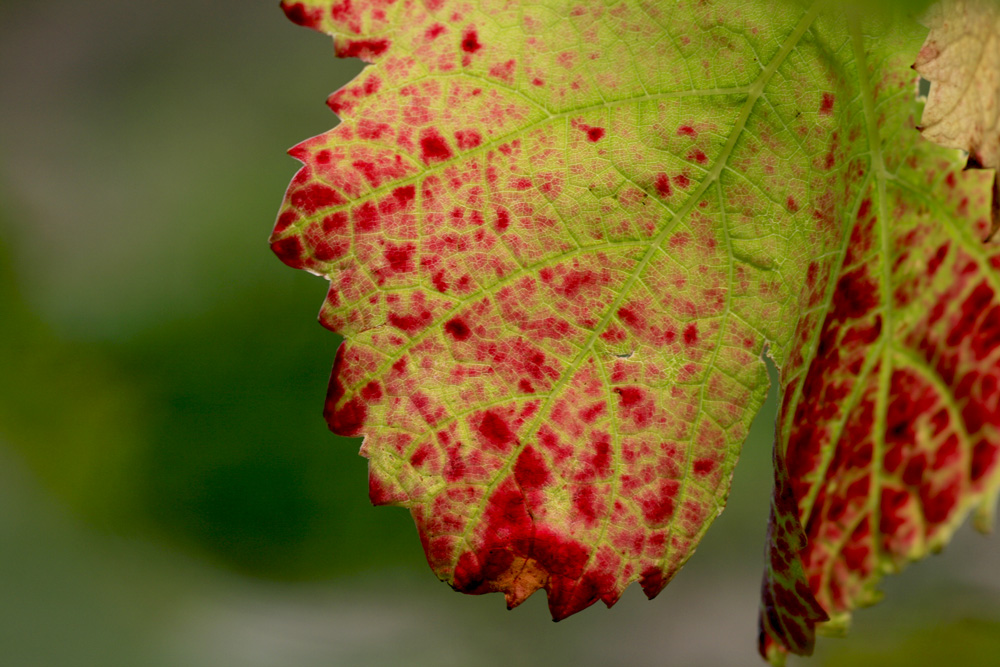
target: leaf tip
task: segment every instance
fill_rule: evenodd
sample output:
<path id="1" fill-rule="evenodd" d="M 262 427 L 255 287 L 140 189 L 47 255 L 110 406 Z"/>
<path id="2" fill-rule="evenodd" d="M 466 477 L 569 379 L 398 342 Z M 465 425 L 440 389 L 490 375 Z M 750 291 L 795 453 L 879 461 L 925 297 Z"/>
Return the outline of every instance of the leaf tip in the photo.
<path id="1" fill-rule="evenodd" d="M 288 19 L 298 25 L 312 29 L 318 30 L 322 19 L 322 10 L 319 8 L 307 8 L 303 2 L 291 2 L 288 0 L 282 0 L 279 5 Z"/>

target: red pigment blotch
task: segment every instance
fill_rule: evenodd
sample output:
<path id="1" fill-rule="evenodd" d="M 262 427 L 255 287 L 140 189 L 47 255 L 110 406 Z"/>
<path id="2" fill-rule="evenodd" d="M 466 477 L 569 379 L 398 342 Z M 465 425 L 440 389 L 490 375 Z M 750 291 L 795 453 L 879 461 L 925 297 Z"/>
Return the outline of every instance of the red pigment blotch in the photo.
<path id="1" fill-rule="evenodd" d="M 640 508 L 648 524 L 652 527 L 658 527 L 666 524 L 674 512 L 674 500 L 680 485 L 676 480 L 661 480 L 654 492 L 650 493 L 639 499 Z"/>
<path id="2" fill-rule="evenodd" d="M 374 380 L 370 382 L 361 390 L 360 395 L 368 402 L 376 402 L 382 399 L 383 393 L 382 387 L 378 382 Z"/>
<path id="3" fill-rule="evenodd" d="M 833 94 L 829 93 L 824 93 L 822 99 L 819 111 L 820 115 L 831 115 L 835 99 Z"/>
<path id="4" fill-rule="evenodd" d="M 313 183 L 298 189 L 289 195 L 289 200 L 292 205 L 308 215 L 312 214 L 323 208 L 346 203 L 344 197 L 334 189 L 320 183 Z"/>
<path id="5" fill-rule="evenodd" d="M 451 337 L 457 341 L 463 341 L 469 338 L 471 334 L 471 330 L 463 319 L 455 317 L 444 324 L 444 329 Z"/>
<path id="6" fill-rule="evenodd" d="M 700 458 L 695 460 L 694 465 L 694 473 L 701 476 L 711 473 L 716 468 L 717 464 L 714 460 L 706 458 Z"/>
<path id="7" fill-rule="evenodd" d="M 596 142 L 603 138 L 605 134 L 605 130 L 603 128 L 595 127 L 587 127 L 587 134 L 588 140 L 592 142 Z"/>
<path id="8" fill-rule="evenodd" d="M 838 282 L 834 296 L 833 307 L 833 317 L 843 320 L 860 318 L 875 308 L 878 303 L 878 297 L 877 286 L 868 275 L 868 271 L 865 265 L 842 276 Z"/>
<path id="9" fill-rule="evenodd" d="M 433 451 L 428 445 L 422 445 L 410 456 L 410 463 L 415 467 L 419 467 L 429 456 Z"/>
<path id="10" fill-rule="evenodd" d="M 696 162 L 699 164 L 703 164 L 707 163 L 708 159 L 706 155 L 703 151 L 699 150 L 694 150 L 688 154 L 687 159 Z"/>
<path id="11" fill-rule="evenodd" d="M 697 137 L 698 133 L 694 128 L 688 125 L 682 125 L 677 130 L 677 136 L 687 136 L 692 138 Z"/>
<path id="12" fill-rule="evenodd" d="M 380 40 L 349 40 L 346 45 L 338 48 L 338 56 L 345 58 L 353 57 L 368 58 L 378 56 L 385 52 L 390 47 L 390 41 L 386 39 Z"/>
<path id="13" fill-rule="evenodd" d="M 428 40 L 433 40 L 445 32 L 446 28 L 442 24 L 438 23 L 428 28 L 425 35 Z"/>
<path id="14" fill-rule="evenodd" d="M 572 500 L 574 508 L 585 520 L 588 526 L 592 526 L 596 521 L 597 517 L 597 513 L 595 505 L 596 501 L 596 493 L 594 487 L 590 485 L 586 485 L 579 488 L 572 493 Z"/>
<path id="15" fill-rule="evenodd" d="M 518 457 L 514 469 L 515 480 L 522 489 L 536 489 L 549 485 L 551 481 L 551 476 L 545 461 L 539 452 L 529 446 L 524 449 Z"/>
<path id="16" fill-rule="evenodd" d="M 380 217 L 377 209 L 373 203 L 369 201 L 361 204 L 353 213 L 355 230 L 359 232 L 375 231 L 378 227 L 380 222 Z"/>
<path id="17" fill-rule="evenodd" d="M 468 150 L 478 147 L 482 142 L 482 138 L 479 132 L 472 130 L 458 130 L 454 134 L 459 150 Z"/>
<path id="18" fill-rule="evenodd" d="M 683 333 L 684 342 L 688 345 L 693 345 L 697 343 L 699 334 L 698 330 L 697 323 L 690 323 L 685 329 Z"/>
<path id="19" fill-rule="evenodd" d="M 669 177 L 665 174 L 659 174 L 654 183 L 657 193 L 662 197 L 669 197 L 672 193 Z"/>
<path id="20" fill-rule="evenodd" d="M 415 187 L 411 185 L 396 188 L 392 191 L 392 195 L 396 202 L 401 208 L 406 206 L 411 201 L 415 198 Z"/>
<path id="21" fill-rule="evenodd" d="M 791 213 L 795 213 L 799 210 L 799 206 L 795 199 L 791 196 L 788 196 L 786 202 L 786 207 Z"/>
<path id="22" fill-rule="evenodd" d="M 322 10 L 318 8 L 310 9 L 306 9 L 303 3 L 300 2 L 292 4 L 283 4 L 282 8 L 287 17 L 293 22 L 301 26 L 314 29 L 318 27 L 322 18 Z"/>
<path id="23" fill-rule="evenodd" d="M 501 64 L 497 64 L 489 70 L 489 75 L 493 77 L 509 83 L 513 83 L 513 77 L 516 66 L 516 60 L 511 59 Z"/>
<path id="24" fill-rule="evenodd" d="M 492 411 L 487 411 L 484 415 L 478 427 L 479 432 L 493 448 L 499 451 L 504 452 L 509 449 L 509 446 L 514 443 L 515 437 L 505 420 Z"/>
<path id="25" fill-rule="evenodd" d="M 283 262 L 287 265 L 293 268 L 302 268 L 302 246 L 298 236 L 290 236 L 271 243 L 271 249 L 279 258 Z"/>
<path id="26" fill-rule="evenodd" d="M 395 313 L 390 313 L 388 317 L 389 324 L 399 329 L 412 336 L 425 328 L 432 321 L 432 314 L 426 310 L 416 314 L 409 314 L 403 315 Z"/>
<path id="27" fill-rule="evenodd" d="M 620 402 L 623 407 L 630 407 L 637 404 L 642 399 L 644 394 L 642 389 L 638 387 L 619 387 L 614 390 L 619 396 Z"/>
<path id="28" fill-rule="evenodd" d="M 673 179 L 675 184 L 682 189 L 686 189 L 690 184 L 690 180 L 688 176 L 684 174 L 680 174 L 673 177 Z"/>
<path id="29" fill-rule="evenodd" d="M 276 222 L 273 232 L 274 234 L 278 234 L 287 229 L 290 225 L 299 220 L 300 216 L 295 210 L 286 210 L 280 214 Z"/>
<path id="30" fill-rule="evenodd" d="M 497 232 L 500 233 L 504 232 L 509 227 L 510 221 L 510 216 L 508 211 L 504 208 L 496 207 L 496 214 L 497 218 L 495 226 Z"/>
<path id="31" fill-rule="evenodd" d="M 434 128 L 427 128 L 422 133 L 420 142 L 423 161 L 427 164 L 444 161 L 452 157 L 452 151 L 443 138 Z"/>
<path id="32" fill-rule="evenodd" d="M 334 434 L 348 437 L 358 435 L 367 417 L 367 410 L 365 406 L 357 395 L 338 409 L 337 405 L 345 394 L 346 390 L 340 379 L 346 348 L 343 344 L 338 348 L 331 374 L 324 409 L 324 416 L 330 429 Z"/>
<path id="33" fill-rule="evenodd" d="M 414 271 L 415 267 L 413 259 L 416 251 L 416 246 L 410 242 L 399 246 L 390 245 L 386 250 L 384 255 L 389 267 L 393 272 L 400 273 L 406 273 Z"/>
<path id="34" fill-rule="evenodd" d="M 646 325 L 645 319 L 639 315 L 629 307 L 624 306 L 618 309 L 617 314 L 618 317 L 622 323 L 633 329 L 643 329 Z"/>
<path id="35" fill-rule="evenodd" d="M 483 47 L 478 40 L 478 36 L 476 30 L 470 29 L 464 34 L 462 43 L 461 44 L 462 49 L 467 53 L 475 53 Z"/>
<path id="36" fill-rule="evenodd" d="M 872 203 L 871 199 L 867 198 L 861 202 L 857 216 L 857 220 L 862 220 L 866 219 L 871 209 Z"/>
<path id="37" fill-rule="evenodd" d="M 612 456 L 610 438 L 607 434 L 598 434 L 597 440 L 593 444 L 593 455 L 585 457 L 585 463 L 589 466 L 585 474 L 589 477 L 593 477 L 597 479 L 607 479 L 611 474 Z"/>

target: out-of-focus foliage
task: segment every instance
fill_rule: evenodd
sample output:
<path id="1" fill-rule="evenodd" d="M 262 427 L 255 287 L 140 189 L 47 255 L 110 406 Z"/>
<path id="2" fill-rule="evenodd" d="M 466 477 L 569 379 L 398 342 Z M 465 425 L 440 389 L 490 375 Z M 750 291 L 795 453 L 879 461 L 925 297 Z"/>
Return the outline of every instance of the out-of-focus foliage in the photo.
<path id="1" fill-rule="evenodd" d="M 1000 654 L 1000 622 L 973 618 L 968 618 L 929 628 L 921 628 L 903 640 L 901 646 L 887 647 L 861 647 L 836 653 L 827 662 L 828 667 L 910 667 L 914 665 L 986 665 Z"/>

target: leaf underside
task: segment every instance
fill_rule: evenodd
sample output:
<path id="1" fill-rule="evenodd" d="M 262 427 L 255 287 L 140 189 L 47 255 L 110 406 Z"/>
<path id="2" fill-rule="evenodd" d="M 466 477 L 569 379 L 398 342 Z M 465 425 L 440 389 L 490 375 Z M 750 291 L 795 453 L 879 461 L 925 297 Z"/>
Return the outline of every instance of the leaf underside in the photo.
<path id="1" fill-rule="evenodd" d="M 941 546 L 971 507 L 991 508 L 1000 485 L 997 351 L 1000 347 L 1000 246 L 983 242 L 992 226 L 992 172 L 962 173 L 955 152 L 932 146 L 913 129 L 917 109 L 910 65 L 926 32 L 913 22 L 881 16 L 855 19 L 793 3 L 483 2 L 345 0 L 283 3 L 292 21 L 334 35 L 337 54 L 374 63 L 327 102 L 343 123 L 291 150 L 304 165 L 290 184 L 271 242 L 280 259 L 331 281 L 319 320 L 346 337 L 335 361 L 326 407 L 327 422 L 338 435 L 363 435 L 372 502 L 409 507 L 434 573 L 461 592 L 503 592 L 512 608 L 543 587 L 556 620 L 601 600 L 610 606 L 634 580 L 653 598 L 679 570 L 724 504 L 740 446 L 767 391 L 764 344 L 780 369 L 783 396 L 775 447 L 776 480 L 761 619 L 761 651 L 777 663 L 786 651 L 811 652 L 815 625 L 873 600 L 877 576 Z"/>

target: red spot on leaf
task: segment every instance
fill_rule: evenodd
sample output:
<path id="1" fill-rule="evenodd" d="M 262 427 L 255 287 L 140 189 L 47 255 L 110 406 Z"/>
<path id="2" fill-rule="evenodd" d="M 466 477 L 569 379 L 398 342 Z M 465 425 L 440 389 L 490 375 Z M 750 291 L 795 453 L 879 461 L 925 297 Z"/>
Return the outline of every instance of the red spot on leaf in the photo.
<path id="1" fill-rule="evenodd" d="M 455 132 L 455 137 L 459 150 L 467 150 L 475 148 L 481 144 L 482 140 L 480 133 L 474 130 L 460 130 Z"/>
<path id="2" fill-rule="evenodd" d="M 508 424 L 505 420 L 492 411 L 486 411 L 483 416 L 478 427 L 478 431 L 492 448 L 500 452 L 507 452 L 515 442 L 515 437 Z"/>
<path id="3" fill-rule="evenodd" d="M 372 202 L 366 201 L 353 211 L 355 230 L 359 232 L 368 232 L 376 230 L 379 226 L 380 222 L 380 217 L 377 209 Z"/>
<path id="4" fill-rule="evenodd" d="M 371 403 L 379 401 L 383 395 L 382 387 L 378 382 L 374 380 L 370 382 L 361 390 L 360 394 L 367 402 Z"/>
<path id="5" fill-rule="evenodd" d="M 588 452 L 584 457 L 584 467 L 583 474 L 578 482 L 606 479 L 611 475 L 612 458 L 610 436 L 605 433 L 599 433 L 591 444 L 592 452 Z"/>
<path id="6" fill-rule="evenodd" d="M 669 178 L 666 174 L 661 173 L 657 177 L 654 183 L 654 186 L 658 194 L 662 197 L 669 197 L 672 193 L 672 189 Z"/>
<path id="7" fill-rule="evenodd" d="M 677 130 L 677 136 L 686 136 L 694 138 L 698 136 L 698 132 L 692 127 L 688 125 L 682 125 Z"/>
<path id="8" fill-rule="evenodd" d="M 420 142 L 422 153 L 422 158 L 425 164 L 444 161 L 450 159 L 453 154 L 449 146 L 436 130 L 432 128 L 428 128 L 423 130 Z"/>
<path id="9" fill-rule="evenodd" d="M 683 337 L 685 344 L 689 345 L 693 345 L 697 343 L 699 334 L 697 324 L 693 322 L 688 325 L 684 330 Z"/>
<path id="10" fill-rule="evenodd" d="M 278 234 L 284 231 L 292 224 L 300 219 L 298 212 L 289 209 L 282 212 L 277 219 L 273 232 L 274 234 Z"/>
<path id="11" fill-rule="evenodd" d="M 673 515 L 675 507 L 674 500 L 679 488 L 679 482 L 672 480 L 661 480 L 648 492 L 638 497 L 640 509 L 649 527 L 659 527 L 665 525 Z"/>
<path id="12" fill-rule="evenodd" d="M 513 77 L 516 66 L 516 61 L 512 59 L 500 64 L 496 65 L 489 70 L 489 75 L 508 83 L 513 83 Z"/>
<path id="13" fill-rule="evenodd" d="M 338 349 L 331 374 L 328 389 L 324 410 L 324 416 L 331 431 L 337 435 L 346 436 L 355 436 L 359 434 L 367 416 L 367 409 L 358 396 L 353 397 L 342 406 L 337 407 L 346 392 L 341 379 L 344 364 L 346 345 L 342 344 Z"/>
<path id="14" fill-rule="evenodd" d="M 421 445 L 410 457 L 411 466 L 418 467 L 433 453 L 433 449 L 427 445 Z"/>
<path id="15" fill-rule="evenodd" d="M 471 330 L 464 320 L 456 317 L 445 323 L 444 329 L 451 337 L 457 341 L 463 341 L 469 338 L 471 334 Z"/>
<path id="16" fill-rule="evenodd" d="M 369 60 L 384 53 L 390 47 L 390 40 L 386 39 L 379 40 L 353 40 L 337 41 L 337 55 L 343 58 L 358 57 L 365 60 Z"/>
<path id="17" fill-rule="evenodd" d="M 388 317 L 389 324 L 399 329 L 412 336 L 425 328 L 432 322 L 432 314 L 427 310 L 414 314 L 401 314 L 394 312 L 390 313 Z"/>
<path id="18" fill-rule="evenodd" d="M 497 207 L 495 210 L 497 218 L 495 227 L 497 232 L 500 233 L 504 232 L 509 227 L 510 221 L 510 216 L 508 211 L 504 208 Z"/>
<path id="19" fill-rule="evenodd" d="M 715 460 L 706 458 L 699 458 L 695 460 L 693 468 L 696 475 L 703 476 L 709 474 L 717 467 L 717 463 Z"/>
<path id="20" fill-rule="evenodd" d="M 528 446 L 519 455 L 514 467 L 515 480 L 522 489 L 536 489 L 550 485 L 551 476 L 547 465 L 543 457 L 533 447 Z"/>
<path id="21" fill-rule="evenodd" d="M 299 209 L 308 216 L 321 209 L 346 203 L 346 199 L 340 193 L 328 186 L 317 183 L 311 183 L 292 192 L 289 197 L 290 204 Z"/>
<path id="22" fill-rule="evenodd" d="M 866 219 L 871 209 L 872 203 L 871 198 L 865 198 L 860 204 L 858 213 L 856 218 L 860 221 Z"/>
<path id="23" fill-rule="evenodd" d="M 479 51 L 482 47 L 478 40 L 478 36 L 475 30 L 470 29 L 464 34 L 461 46 L 463 51 L 470 54 Z"/>
<path id="24" fill-rule="evenodd" d="M 958 503 L 961 486 L 960 480 L 956 479 L 939 490 L 931 480 L 926 481 L 920 488 L 920 497 L 925 519 L 932 524 L 944 523 L 948 520 Z"/>
<path id="25" fill-rule="evenodd" d="M 834 296 L 832 316 L 836 319 L 845 320 L 860 318 L 868 313 L 878 305 L 878 293 L 877 286 L 868 275 L 868 266 L 862 266 L 843 275 L 838 282 Z"/>
<path id="26" fill-rule="evenodd" d="M 574 509 L 582 516 L 589 527 L 596 523 L 597 511 L 595 504 L 596 500 L 596 492 L 594 486 L 590 485 L 584 485 L 575 489 L 572 493 L 572 501 Z"/>
<path id="27" fill-rule="evenodd" d="M 411 185 L 395 188 L 392 192 L 393 197 L 400 208 L 405 208 L 407 204 L 415 198 L 415 187 Z"/>
<path id="28" fill-rule="evenodd" d="M 303 249 L 298 236 L 290 236 L 271 243 L 271 249 L 279 258 L 283 262 L 293 268 L 302 268 L 303 264 Z"/>
<path id="29" fill-rule="evenodd" d="M 390 244 L 386 250 L 384 255 L 389 267 L 393 272 L 400 273 L 414 272 L 415 266 L 413 259 L 416 251 L 416 246 L 412 243 L 407 243 L 397 246 Z"/>
<path id="30" fill-rule="evenodd" d="M 835 99 L 834 95 L 830 93 L 824 93 L 822 97 L 819 113 L 822 115 L 831 115 Z"/>
<path id="31" fill-rule="evenodd" d="M 619 396 L 620 404 L 624 407 L 629 407 L 637 404 L 643 397 L 644 393 L 642 389 L 638 387 L 619 387 L 614 390 Z"/>
<path id="32" fill-rule="evenodd" d="M 301 1 L 296 3 L 282 3 L 282 8 L 287 17 L 293 22 L 301 26 L 314 29 L 317 29 L 322 19 L 322 10 L 319 8 L 307 9 Z"/>
<path id="33" fill-rule="evenodd" d="M 974 482 L 978 482 L 994 470 L 1000 458 L 1000 447 L 985 440 L 976 444 L 973 449 L 970 470 L 970 479 Z"/>
<path id="34" fill-rule="evenodd" d="M 656 567 L 652 567 L 645 571 L 640 577 L 639 583 L 644 593 L 649 599 L 653 599 L 664 589 L 668 582 L 664 577 L 662 570 Z"/>

